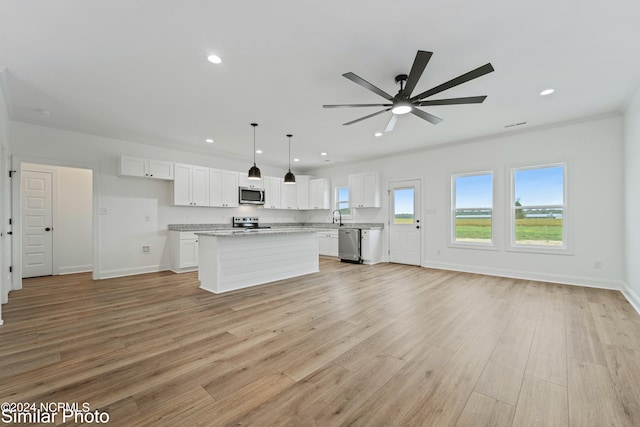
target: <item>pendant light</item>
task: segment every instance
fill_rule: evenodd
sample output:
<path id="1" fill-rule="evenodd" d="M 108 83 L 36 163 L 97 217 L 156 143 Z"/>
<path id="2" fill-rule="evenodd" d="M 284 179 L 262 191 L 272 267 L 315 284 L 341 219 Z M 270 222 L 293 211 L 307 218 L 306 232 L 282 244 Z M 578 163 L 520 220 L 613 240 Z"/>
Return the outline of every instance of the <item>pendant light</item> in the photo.
<path id="1" fill-rule="evenodd" d="M 254 135 L 253 142 L 254 140 L 253 149 L 253 160 L 254 158 L 253 166 L 249 169 L 248 174 L 248 179 L 251 180 L 260 180 L 261 178 L 261 174 L 260 169 L 256 166 L 255 157 L 256 150 L 255 147 L 255 137 L 256 127 L 259 125 L 256 123 L 251 123 L 252 128 L 253 126 L 254 131 Z"/>
<path id="2" fill-rule="evenodd" d="M 284 179 L 284 184 L 294 184 L 296 183 L 295 179 L 295 175 L 291 172 L 290 164 L 291 160 L 291 142 L 290 138 L 294 135 L 290 134 L 285 135 L 288 137 L 289 141 L 289 169 L 287 173 L 285 174 Z"/>

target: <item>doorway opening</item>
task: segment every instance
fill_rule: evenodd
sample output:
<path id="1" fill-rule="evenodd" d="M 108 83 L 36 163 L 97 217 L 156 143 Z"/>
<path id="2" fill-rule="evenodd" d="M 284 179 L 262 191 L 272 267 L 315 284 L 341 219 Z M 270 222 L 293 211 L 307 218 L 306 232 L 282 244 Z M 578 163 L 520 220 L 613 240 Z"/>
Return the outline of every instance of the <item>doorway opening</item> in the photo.
<path id="1" fill-rule="evenodd" d="M 93 258 L 93 169 L 31 163 L 22 162 L 20 166 L 20 232 L 21 278 L 88 272 L 94 271 Z"/>

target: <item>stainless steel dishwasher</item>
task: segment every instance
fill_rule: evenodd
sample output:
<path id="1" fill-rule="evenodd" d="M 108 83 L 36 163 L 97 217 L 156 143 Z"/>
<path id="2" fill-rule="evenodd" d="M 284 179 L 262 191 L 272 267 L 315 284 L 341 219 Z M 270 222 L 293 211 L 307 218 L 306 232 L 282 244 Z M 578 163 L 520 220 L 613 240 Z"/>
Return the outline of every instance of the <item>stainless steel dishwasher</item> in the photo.
<path id="1" fill-rule="evenodd" d="M 361 252 L 361 230 L 359 229 L 347 228 L 349 229 L 341 228 L 339 231 L 339 256 L 342 262 L 362 263 Z"/>

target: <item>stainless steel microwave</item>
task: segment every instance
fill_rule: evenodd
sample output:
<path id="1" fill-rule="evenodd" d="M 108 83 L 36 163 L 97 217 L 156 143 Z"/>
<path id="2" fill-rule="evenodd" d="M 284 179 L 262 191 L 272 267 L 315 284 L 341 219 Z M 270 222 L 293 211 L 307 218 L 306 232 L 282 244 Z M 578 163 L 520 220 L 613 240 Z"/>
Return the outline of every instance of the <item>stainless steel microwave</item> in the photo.
<path id="1" fill-rule="evenodd" d="M 251 188 L 245 187 L 239 187 L 239 204 L 249 204 L 264 205 L 265 201 L 265 193 L 264 189 Z"/>

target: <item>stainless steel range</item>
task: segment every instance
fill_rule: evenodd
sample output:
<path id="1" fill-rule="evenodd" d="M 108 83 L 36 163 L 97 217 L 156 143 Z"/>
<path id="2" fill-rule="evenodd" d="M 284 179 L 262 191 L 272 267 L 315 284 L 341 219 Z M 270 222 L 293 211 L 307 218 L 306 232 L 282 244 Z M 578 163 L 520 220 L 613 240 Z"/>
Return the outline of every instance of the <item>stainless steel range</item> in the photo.
<path id="1" fill-rule="evenodd" d="M 246 230 L 253 229 L 267 229 L 272 227 L 266 226 L 259 226 L 259 217 L 233 217 L 232 220 L 233 224 L 233 228 L 241 228 Z"/>

